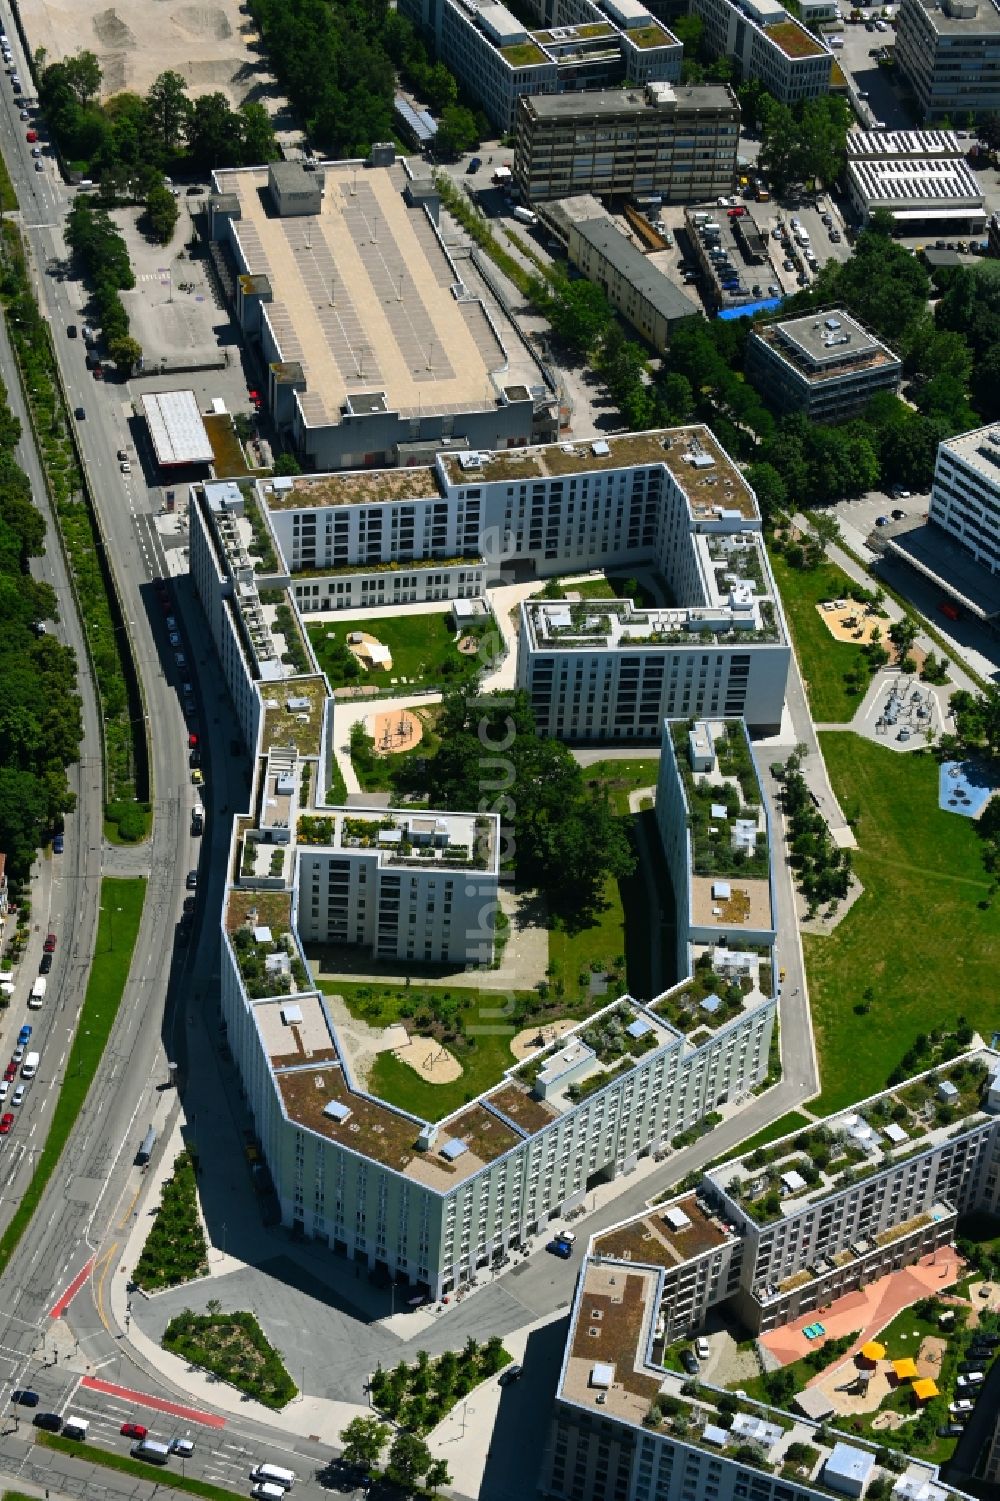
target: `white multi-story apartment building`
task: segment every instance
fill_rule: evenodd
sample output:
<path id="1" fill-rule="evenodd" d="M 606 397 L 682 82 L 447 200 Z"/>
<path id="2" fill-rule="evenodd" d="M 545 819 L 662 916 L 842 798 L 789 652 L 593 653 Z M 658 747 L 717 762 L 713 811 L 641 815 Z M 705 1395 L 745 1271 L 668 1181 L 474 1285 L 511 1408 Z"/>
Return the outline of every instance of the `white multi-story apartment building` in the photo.
<path id="1" fill-rule="evenodd" d="M 902 377 L 902 360 L 843 309 L 824 309 L 797 318 L 756 324 L 747 342 L 745 359 L 747 376 L 777 409 L 803 411 L 811 420 L 832 422 L 844 420 L 860 411 L 878 391 L 897 391 Z"/>
<path id="2" fill-rule="evenodd" d="M 683 48 L 679 41 L 637 0 L 562 0 L 558 25 L 531 30 L 498 0 L 402 0 L 401 12 L 434 41 L 435 54 L 448 65 L 502 133 L 513 130 L 519 98 L 620 85 L 641 86 L 653 80 L 677 81 L 680 77 Z"/>
<path id="3" fill-rule="evenodd" d="M 985 426 L 944 441 L 939 445 L 929 508 L 929 520 L 949 534 L 978 562 L 995 574 L 1000 570 L 1000 427 Z"/>
<path id="4" fill-rule="evenodd" d="M 424 1121 L 382 1101 L 355 1076 L 351 1052 L 311 979 L 305 945 L 358 944 L 390 962 L 488 962 L 492 955 L 499 844 L 498 818 L 410 809 L 361 809 L 326 806 L 332 755 L 332 702 L 325 679 L 316 672 L 293 595 L 282 578 L 275 532 L 251 488 L 219 483 L 193 489 L 190 513 L 191 570 L 244 733 L 252 738 L 256 776 L 248 814 L 235 819 L 222 921 L 221 1003 L 228 1036 L 280 1203 L 282 1219 L 341 1253 L 407 1277 L 437 1296 L 504 1254 L 557 1210 L 582 1202 L 589 1183 L 615 1175 L 697 1126 L 722 1103 L 742 1099 L 768 1075 L 776 1004 L 770 959 L 755 950 L 739 955 L 742 917 L 715 934 L 720 955 L 734 956 L 740 978 L 722 1010 L 690 1007 L 684 983 L 644 1007 L 625 995 L 508 1073 L 478 1099 L 440 1121 Z M 504 1007 L 485 1004 L 484 1025 L 503 1024 Z"/>
<path id="5" fill-rule="evenodd" d="M 836 1431 L 836 1416 L 819 1425 L 801 1411 L 783 1412 L 727 1391 L 725 1404 L 710 1384 L 687 1384 L 663 1364 L 666 1346 L 701 1329 L 709 1309 L 722 1305 L 754 1334 L 792 1320 L 952 1242 L 959 1214 L 996 1210 L 1000 1176 L 999 1055 L 982 1048 L 937 1070 L 708 1173 L 697 1188 L 594 1236 L 579 1277 L 559 1383 L 542 1493 L 562 1501 L 688 1501 L 694 1497 L 796 1501 L 838 1493 L 860 1498 L 875 1479 L 893 1501 L 948 1501 L 963 1494 L 942 1483 L 935 1465 L 913 1461 L 883 1471 L 875 1444 Z"/>
<path id="6" fill-rule="evenodd" d="M 829 92 L 833 56 L 831 52 L 776 0 L 693 0 L 693 10 L 704 22 L 704 41 L 714 52 L 732 57 L 742 80 L 758 79 L 773 97 L 785 104 L 822 96 Z"/>

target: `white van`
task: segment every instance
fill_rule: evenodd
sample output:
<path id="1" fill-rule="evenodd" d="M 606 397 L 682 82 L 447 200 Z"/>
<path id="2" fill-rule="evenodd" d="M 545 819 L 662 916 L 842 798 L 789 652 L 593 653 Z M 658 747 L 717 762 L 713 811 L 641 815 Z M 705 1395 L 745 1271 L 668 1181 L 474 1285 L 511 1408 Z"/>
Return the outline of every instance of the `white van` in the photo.
<path id="1" fill-rule="evenodd" d="M 533 212 L 525 207 L 519 205 L 513 209 L 513 217 L 521 223 L 531 226 L 535 226 L 538 222 L 537 215 Z"/>
<path id="2" fill-rule="evenodd" d="M 250 1477 L 255 1483 L 278 1487 L 283 1491 L 291 1490 L 295 1482 L 296 1477 L 293 1471 L 268 1463 L 261 1463 L 251 1472 Z"/>
<path id="3" fill-rule="evenodd" d="M 40 1059 L 40 1054 L 36 1051 L 32 1051 L 26 1055 L 21 1066 L 21 1077 L 26 1080 L 35 1077 Z"/>
<path id="4" fill-rule="evenodd" d="M 28 1000 L 28 1005 L 29 1009 L 39 1009 L 43 1004 L 47 987 L 47 981 L 45 977 L 39 977 L 34 980 Z"/>

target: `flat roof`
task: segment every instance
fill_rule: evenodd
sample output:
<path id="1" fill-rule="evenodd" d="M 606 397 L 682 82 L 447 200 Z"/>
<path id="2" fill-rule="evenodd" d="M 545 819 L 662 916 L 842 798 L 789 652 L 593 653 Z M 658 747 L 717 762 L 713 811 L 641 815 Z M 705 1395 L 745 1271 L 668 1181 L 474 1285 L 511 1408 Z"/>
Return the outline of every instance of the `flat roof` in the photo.
<path id="1" fill-rule="evenodd" d="M 917 129 L 913 130 L 881 131 L 850 130 L 846 139 L 846 151 L 848 159 L 880 159 L 903 158 L 928 159 L 937 156 L 957 158 L 965 155 L 955 131 L 949 130 Z"/>
<path id="2" fill-rule="evenodd" d="M 752 334 L 764 342 L 804 379 L 813 384 L 832 379 L 843 373 L 901 364 L 899 358 L 846 311 L 838 308 L 818 311 L 797 318 L 756 325 Z"/>
<path id="3" fill-rule="evenodd" d="M 281 218 L 271 212 L 266 167 L 215 173 L 218 189 L 238 195 L 241 215 L 231 226 L 247 273 L 267 276 L 274 298 L 264 309 L 284 363 L 300 366 L 307 389 L 296 393 L 305 423 L 312 426 L 339 424 L 350 401 L 370 406 L 372 398 L 383 399 L 385 408 L 406 416 L 493 408 L 500 387 L 524 382 L 524 371 L 512 377 L 506 351 L 479 298 L 468 293 L 459 300 L 452 290 L 462 280 L 423 206 L 408 207 L 402 194 L 408 180 L 401 162 L 385 168 L 335 161 L 323 164 L 315 176 L 325 185 L 320 213 Z"/>
<path id="4" fill-rule="evenodd" d="M 196 464 L 207 464 L 213 462 L 214 454 L 193 389 L 180 389 L 172 391 L 142 394 L 143 412 L 150 434 L 158 464 L 162 467 Z"/>
<path id="5" fill-rule="evenodd" d="M 690 85 L 660 83 L 643 89 L 603 90 L 524 96 L 522 106 L 539 119 L 565 119 L 569 120 L 680 112 L 717 112 L 738 118 L 739 106 L 730 88 L 722 84 Z"/>
<path id="6" fill-rule="evenodd" d="M 826 47 L 815 38 L 799 23 L 790 16 L 784 20 L 763 26 L 763 32 L 787 57 L 796 58 L 815 56 L 832 56 Z"/>
<path id="7" fill-rule="evenodd" d="M 670 1267 L 715 1248 L 732 1238 L 719 1217 L 703 1211 L 693 1193 L 669 1205 L 661 1204 L 594 1237 L 592 1254 L 613 1259 Z M 676 1229 L 671 1223 L 674 1209 L 679 1209 L 687 1223 Z"/>
<path id="8" fill-rule="evenodd" d="M 971 553 L 933 521 L 928 521 L 885 538 L 885 551 L 914 568 L 976 616 L 985 620 L 992 620 L 1000 614 L 1000 577 L 975 560 Z"/>
<path id="9" fill-rule="evenodd" d="M 620 273 L 633 289 L 668 321 L 700 316 L 701 310 L 671 279 L 646 257 L 608 218 L 604 217 L 575 222 L 572 230 Z"/>
<path id="10" fill-rule="evenodd" d="M 922 9 L 930 26 L 940 35 L 954 35 L 964 33 L 978 37 L 994 39 L 1000 38 L 1000 9 L 995 0 L 979 0 L 972 15 L 957 15 L 936 0 L 914 0 Z"/>
<path id="11" fill-rule="evenodd" d="M 904 209 L 930 205 L 935 211 L 969 207 L 982 209 L 984 201 L 983 192 L 976 177 L 964 158 L 925 158 L 852 160 L 848 162 L 848 177 L 866 206 L 889 204 Z"/>
<path id="12" fill-rule="evenodd" d="M 694 425 L 590 440 L 544 445 L 477 455 L 482 464 L 470 467 L 467 455 L 439 454 L 438 458 L 450 484 L 457 486 L 474 485 L 486 481 L 516 481 L 663 464 L 687 498 L 692 517 L 706 520 L 723 509 L 735 511 L 746 520 L 756 521 L 760 517 L 755 498 L 744 477 L 706 425 Z"/>
<path id="13" fill-rule="evenodd" d="M 330 1025 L 319 996 L 313 993 L 297 994 L 293 996 L 259 1002 L 254 1005 L 253 1012 L 264 1050 L 274 1068 L 293 1067 L 311 1063 L 335 1060 L 338 1055 Z"/>
<path id="14" fill-rule="evenodd" d="M 287 484 L 276 485 L 274 481 L 260 481 L 260 492 L 267 508 L 273 511 L 355 504 L 375 504 L 383 502 L 441 498 L 441 487 L 436 469 L 431 466 L 414 465 L 395 469 L 360 470 L 296 476 Z"/>

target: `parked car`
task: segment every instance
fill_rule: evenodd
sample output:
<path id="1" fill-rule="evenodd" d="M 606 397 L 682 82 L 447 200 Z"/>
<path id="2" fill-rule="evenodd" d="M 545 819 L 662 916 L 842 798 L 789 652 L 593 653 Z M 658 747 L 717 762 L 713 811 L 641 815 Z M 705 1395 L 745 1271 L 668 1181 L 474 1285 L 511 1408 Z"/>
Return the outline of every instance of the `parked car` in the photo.
<path id="1" fill-rule="evenodd" d="M 13 1093 L 10 1104 L 14 1107 L 19 1107 L 23 1102 L 26 1090 L 25 1085 L 18 1084 Z"/>
<path id="2" fill-rule="evenodd" d="M 45 952 L 50 953 L 54 952 L 57 946 L 57 936 L 54 932 L 49 932 L 46 937 L 43 947 Z"/>
<path id="3" fill-rule="evenodd" d="M 569 1259 L 572 1255 L 572 1248 L 566 1241 L 559 1239 L 554 1239 L 546 1244 L 546 1250 L 550 1253 L 562 1259 Z"/>
<path id="4" fill-rule="evenodd" d="M 75 419 L 79 421 L 85 420 L 86 416 L 85 410 L 82 406 L 77 406 L 74 410 Z"/>
<path id="5" fill-rule="evenodd" d="M 699 1361 L 709 1359 L 710 1351 L 710 1346 L 707 1338 L 702 1336 L 695 1339 L 695 1354 Z"/>
<path id="6" fill-rule="evenodd" d="M 479 171 L 482 166 L 482 159 L 478 156 L 473 156 L 470 160 L 466 168 L 467 175 L 472 175 Z"/>
<path id="7" fill-rule="evenodd" d="M 679 1358 L 686 1373 L 691 1376 L 697 1375 L 699 1371 L 699 1364 L 692 1350 L 686 1348 L 679 1351 Z"/>
<path id="8" fill-rule="evenodd" d="M 39 967 L 39 974 L 43 975 L 47 974 L 51 971 L 53 960 L 53 955 L 49 953 L 43 953 L 40 960 Z"/>
<path id="9" fill-rule="evenodd" d="M 952 1414 L 969 1413 L 973 1411 L 975 1406 L 974 1402 L 966 1398 L 963 1398 L 952 1402 L 949 1406 L 949 1410 Z"/>
<path id="10" fill-rule="evenodd" d="M 890 523 L 890 516 L 882 515 L 876 518 L 876 526 L 879 527 L 888 526 Z"/>
<path id="11" fill-rule="evenodd" d="M 521 1375 L 523 1370 L 523 1366 L 517 1362 L 508 1366 L 501 1372 L 498 1382 L 499 1386 L 505 1386 L 510 1385 L 517 1381 Z"/>
<path id="12" fill-rule="evenodd" d="M 18 1064 L 13 1058 L 5 1068 L 4 1075 L 4 1082 L 10 1082 L 16 1076 Z"/>
<path id="13" fill-rule="evenodd" d="M 901 508 L 894 508 L 891 513 L 892 519 L 898 521 L 906 518 L 906 511 Z"/>
<path id="14" fill-rule="evenodd" d="M 964 1390 L 981 1385 L 986 1380 L 983 1371 L 974 1371 L 957 1377 L 956 1386 L 959 1390 Z"/>
<path id="15" fill-rule="evenodd" d="M 7 1112 L 0 1117 L 0 1135 L 5 1135 L 9 1134 L 13 1127 L 15 1120 L 13 1113 Z"/>
<path id="16" fill-rule="evenodd" d="M 18 1035 L 18 1048 L 26 1047 L 33 1033 L 33 1026 L 26 1022 L 21 1028 Z"/>
<path id="17" fill-rule="evenodd" d="M 576 1233 L 570 1230 L 563 1230 L 559 1232 L 558 1238 L 571 1245 L 575 1244 L 577 1238 Z"/>
<path id="18" fill-rule="evenodd" d="M 180 635 L 175 631 L 170 631 L 168 634 L 168 640 L 171 647 L 179 648 L 182 644 Z"/>
<path id="19" fill-rule="evenodd" d="M 936 1431 L 938 1437 L 958 1437 L 963 1433 L 964 1429 L 963 1425 L 959 1423 L 951 1423 L 938 1426 Z"/>
<path id="20" fill-rule="evenodd" d="M 192 869 L 188 873 L 186 879 L 186 886 L 188 890 L 196 890 L 198 877 L 197 874 L 197 870 Z"/>
<path id="21" fill-rule="evenodd" d="M 973 1359 L 964 1361 L 960 1363 L 958 1369 L 960 1373 L 965 1374 L 976 1372 L 980 1373 L 985 1371 L 987 1365 L 987 1361 L 983 1359 Z"/>
<path id="22" fill-rule="evenodd" d="M 54 854 L 62 854 L 64 851 L 64 833 L 58 832 L 54 835 L 52 848 Z"/>

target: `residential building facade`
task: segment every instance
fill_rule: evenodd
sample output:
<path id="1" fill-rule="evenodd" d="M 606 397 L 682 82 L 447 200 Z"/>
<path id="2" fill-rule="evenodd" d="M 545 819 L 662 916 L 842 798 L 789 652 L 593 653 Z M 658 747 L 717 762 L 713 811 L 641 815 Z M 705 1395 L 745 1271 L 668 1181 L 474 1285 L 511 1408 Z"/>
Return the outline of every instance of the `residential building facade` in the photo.
<path id="1" fill-rule="evenodd" d="M 964 126 L 970 119 L 1000 110 L 1000 6 L 990 0 L 901 0 L 897 20 L 895 54 L 897 68 L 914 93 L 925 123 L 945 122 Z"/>
<path id="2" fill-rule="evenodd" d="M 884 1470 L 877 1444 L 837 1430 L 835 1416 L 816 1422 L 804 1392 L 795 1412 L 776 1409 L 737 1393 L 723 1394 L 703 1380 L 688 1383 L 665 1364 L 667 1346 L 700 1330 L 710 1308 L 723 1306 L 752 1332 L 774 1327 L 936 1251 L 953 1240 L 957 1215 L 977 1210 L 995 1212 L 1000 1159 L 999 1055 L 979 1048 L 942 1071 L 933 1071 L 742 1159 L 707 1172 L 696 1189 L 601 1232 L 590 1243 L 572 1306 L 542 1489 L 557 1501 L 689 1501 L 695 1497 L 799 1501 L 834 1493 L 862 1497 L 875 1480 L 892 1501 L 949 1501 L 962 1496 L 926 1461 L 905 1460 Z M 954 1110 L 965 1116 L 955 1129 Z"/>
<path id="3" fill-rule="evenodd" d="M 1000 569 L 1000 427 L 986 426 L 944 441 L 939 445 L 929 505 L 929 520 L 956 540 L 976 561 L 995 575 Z"/>
<path id="4" fill-rule="evenodd" d="M 824 309 L 800 318 L 756 324 L 747 342 L 745 362 L 747 377 L 779 411 L 800 411 L 816 422 L 839 422 L 859 413 L 878 391 L 897 391 L 902 377 L 902 360 L 843 309 Z"/>
<path id="5" fill-rule="evenodd" d="M 735 179 L 741 111 L 732 90 L 722 85 L 685 86 L 660 82 L 633 89 L 522 96 L 517 108 L 514 176 L 525 202 L 537 203 L 587 192 L 640 199 L 659 196 L 664 202 L 712 200 L 731 191 Z"/>

